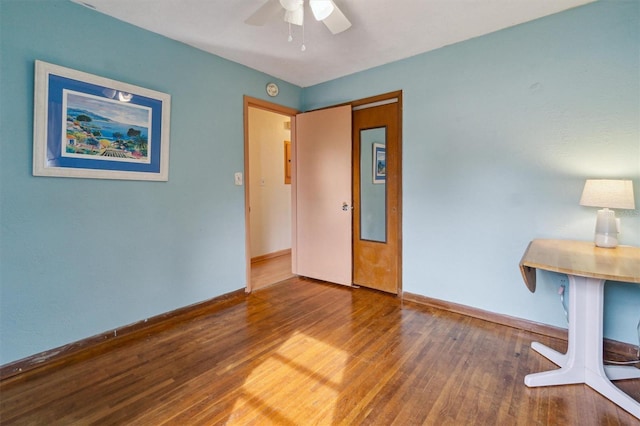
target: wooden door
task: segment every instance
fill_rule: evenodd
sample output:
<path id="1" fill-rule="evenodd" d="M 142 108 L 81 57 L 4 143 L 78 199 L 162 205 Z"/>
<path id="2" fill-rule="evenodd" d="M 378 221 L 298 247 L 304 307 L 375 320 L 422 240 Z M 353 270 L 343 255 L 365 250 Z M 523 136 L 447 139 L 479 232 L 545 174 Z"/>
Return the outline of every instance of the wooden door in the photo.
<path id="1" fill-rule="evenodd" d="M 351 113 L 350 105 L 297 114 L 294 126 L 296 136 L 293 151 L 294 156 L 292 190 L 294 197 L 293 203 L 294 241 L 292 241 L 292 254 L 293 272 L 299 275 L 345 285 L 352 285 L 352 208 Z"/>
<path id="2" fill-rule="evenodd" d="M 401 239 L 401 202 L 400 198 L 401 178 L 400 115 L 401 93 L 395 93 L 392 98 L 363 100 L 364 105 L 354 105 L 353 118 L 353 193 L 354 197 L 353 232 L 353 283 L 360 285 L 395 294 L 400 291 Z"/>

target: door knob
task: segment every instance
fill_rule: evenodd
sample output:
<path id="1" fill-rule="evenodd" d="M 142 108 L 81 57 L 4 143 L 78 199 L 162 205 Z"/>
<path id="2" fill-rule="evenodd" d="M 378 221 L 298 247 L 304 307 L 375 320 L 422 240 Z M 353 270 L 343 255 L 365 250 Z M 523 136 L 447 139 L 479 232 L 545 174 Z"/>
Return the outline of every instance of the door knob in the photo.
<path id="1" fill-rule="evenodd" d="M 350 208 L 353 209 L 352 205 L 351 207 L 345 202 L 343 202 L 342 209 L 344 211 L 348 211 Z"/>

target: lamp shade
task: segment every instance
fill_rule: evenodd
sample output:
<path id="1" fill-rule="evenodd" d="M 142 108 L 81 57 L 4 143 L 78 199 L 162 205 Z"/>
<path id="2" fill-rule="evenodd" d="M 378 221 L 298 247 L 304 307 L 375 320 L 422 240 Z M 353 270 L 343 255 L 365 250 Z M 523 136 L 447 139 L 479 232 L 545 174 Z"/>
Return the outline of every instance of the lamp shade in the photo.
<path id="1" fill-rule="evenodd" d="M 584 188 L 580 201 L 580 205 L 593 207 L 597 207 L 617 209 L 635 209 L 632 180 L 587 179 Z"/>

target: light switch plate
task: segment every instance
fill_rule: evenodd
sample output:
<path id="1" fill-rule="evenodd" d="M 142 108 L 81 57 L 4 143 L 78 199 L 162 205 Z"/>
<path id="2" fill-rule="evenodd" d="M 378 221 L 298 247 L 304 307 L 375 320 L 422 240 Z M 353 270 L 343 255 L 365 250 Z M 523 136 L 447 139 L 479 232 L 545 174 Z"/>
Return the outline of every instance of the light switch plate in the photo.
<path id="1" fill-rule="evenodd" d="M 235 185 L 240 186 L 242 186 L 243 182 L 243 176 L 241 172 L 236 172 L 234 176 L 235 181 Z"/>

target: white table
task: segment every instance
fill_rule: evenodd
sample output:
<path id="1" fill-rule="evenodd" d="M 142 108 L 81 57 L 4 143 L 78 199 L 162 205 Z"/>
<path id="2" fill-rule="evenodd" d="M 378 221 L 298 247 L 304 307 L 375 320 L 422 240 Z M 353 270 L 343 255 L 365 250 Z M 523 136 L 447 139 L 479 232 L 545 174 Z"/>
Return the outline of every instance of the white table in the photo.
<path id="1" fill-rule="evenodd" d="M 640 404 L 613 384 L 611 380 L 640 378 L 640 369 L 630 366 L 603 366 L 603 317 L 604 285 L 606 280 L 640 284 L 640 248 L 623 246 L 612 249 L 597 247 L 591 242 L 556 240 L 533 240 L 529 245 L 519 265 L 525 282 L 530 291 L 534 292 L 536 284 L 536 269 L 540 269 L 568 274 L 569 284 L 569 315 L 568 348 L 565 355 L 537 342 L 533 342 L 531 348 L 561 367 L 559 369 L 527 375 L 524 381 L 527 386 L 532 387 L 584 383 L 639 419 L 640 419 Z"/>

